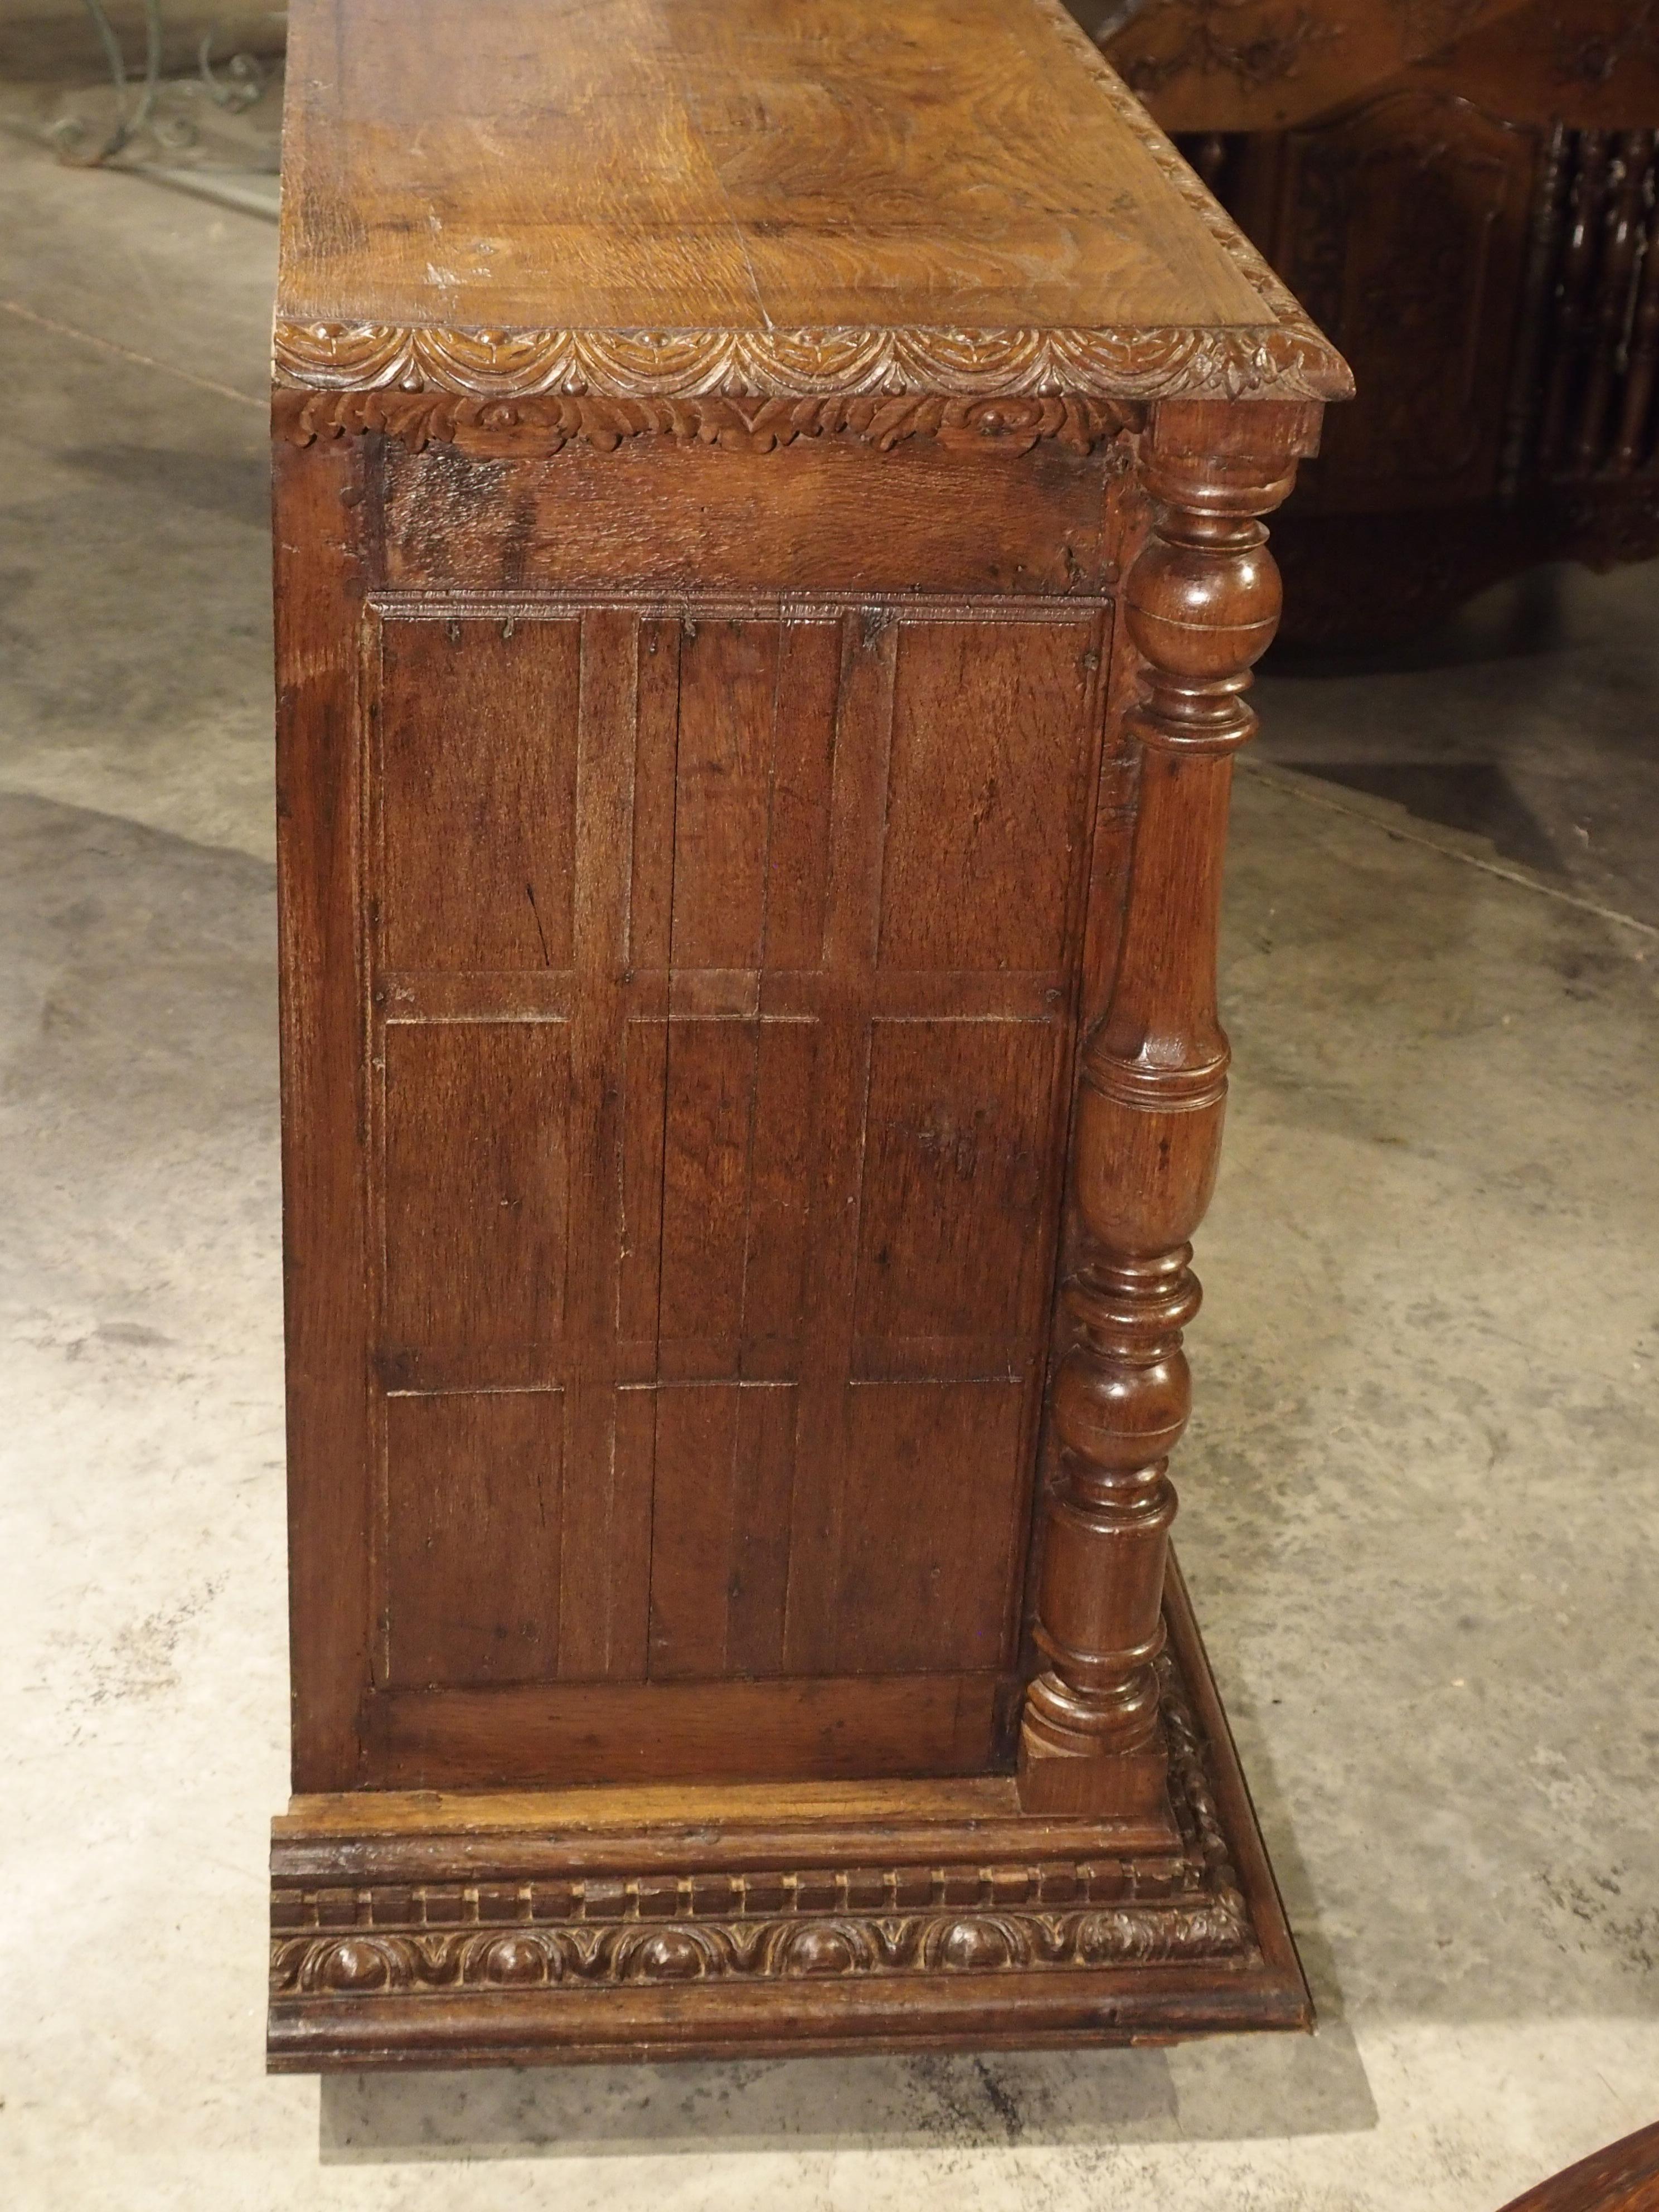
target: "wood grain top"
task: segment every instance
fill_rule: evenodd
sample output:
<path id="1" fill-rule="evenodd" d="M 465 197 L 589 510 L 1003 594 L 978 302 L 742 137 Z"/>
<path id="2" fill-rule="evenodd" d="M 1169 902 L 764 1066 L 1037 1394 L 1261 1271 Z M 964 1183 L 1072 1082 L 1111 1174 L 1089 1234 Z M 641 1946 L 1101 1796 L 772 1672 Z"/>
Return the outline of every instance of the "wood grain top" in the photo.
<path id="1" fill-rule="evenodd" d="M 1337 398 L 1348 389 L 1344 367 L 1053 0 L 300 0 L 291 11 L 276 360 L 280 381 L 319 389 L 781 397 L 912 391 L 965 394 L 1238 392 Z"/>

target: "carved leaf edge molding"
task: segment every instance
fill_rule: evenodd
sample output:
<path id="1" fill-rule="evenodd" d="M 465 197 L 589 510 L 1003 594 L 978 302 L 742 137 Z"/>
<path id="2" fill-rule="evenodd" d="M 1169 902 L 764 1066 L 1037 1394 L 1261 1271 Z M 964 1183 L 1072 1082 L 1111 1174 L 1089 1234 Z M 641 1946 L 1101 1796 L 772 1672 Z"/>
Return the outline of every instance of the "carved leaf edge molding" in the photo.
<path id="1" fill-rule="evenodd" d="M 1205 1753 L 1176 1668 L 1166 1654 L 1158 1663 L 1170 1758 L 1171 1799 L 1185 1844 L 1184 1856 L 1161 1868 L 1172 1894 L 1134 1896 L 1133 1859 L 1125 1867 L 1131 1893 L 1106 1901 L 1039 1905 L 1009 1901 L 1011 1880 L 1040 1889 L 1042 1875 L 1063 1872 L 1087 1895 L 1090 1865 L 1069 1861 L 978 1869 L 982 1901 L 905 1910 L 895 1883 L 886 1905 L 851 1905 L 851 1885 L 881 1871 L 865 1863 L 830 1876 L 840 1901 L 825 1909 L 622 1917 L 613 1910 L 596 1921 L 534 1913 L 530 1891 L 518 1890 L 516 1912 L 505 1911 L 499 1887 L 485 1910 L 488 1875 L 470 1865 L 463 1887 L 477 1916 L 454 1927 L 412 1919 L 416 1893 L 400 1882 L 280 1893 L 313 1921 L 301 1931 L 283 1924 L 272 1935 L 270 1981 L 274 1999 L 375 1999 L 380 1996 L 749 1979 L 1102 1968 L 1206 1960 L 1248 1967 L 1261 1955 L 1212 1793 Z M 606 1883 L 611 1899 L 634 1884 Z"/>
<path id="2" fill-rule="evenodd" d="M 274 331 L 273 372 L 277 386 L 318 393 L 435 392 L 483 402 L 558 396 L 589 400 L 832 400 L 911 395 L 937 399 L 1249 398 L 1334 400 L 1352 396 L 1349 368 L 1057 0 L 1032 0 L 1067 42 L 1164 178 L 1264 302 L 1272 320 L 1231 326 L 1035 330 L 885 329 L 622 331 L 469 330 L 351 322 L 278 320 Z M 311 433 L 360 427 L 349 412 L 313 417 Z M 702 424 L 669 434 L 703 436 Z"/>
<path id="3" fill-rule="evenodd" d="M 1333 398 L 1346 391 L 1346 371 L 1311 325 L 1262 325 L 1110 331 L 459 331 L 422 325 L 278 322 L 274 336 L 276 386 L 316 392 L 438 392 L 483 401 L 558 396 L 606 400 L 847 399 L 868 396 L 1002 400 L 1072 397 L 1139 401 L 1180 396 Z"/>
<path id="4" fill-rule="evenodd" d="M 1284 363 L 1269 396 L 1334 401 L 1352 398 L 1355 381 L 1346 361 L 1311 319 L 1282 279 L 1246 237 L 1060 0 L 1032 0 L 1032 3 L 1054 25 L 1166 179 L 1276 319 L 1269 332 L 1246 327 L 1235 335 L 1261 337 L 1266 355 Z M 1192 392 L 1182 396 L 1244 396 L 1230 389 L 1221 393 Z"/>

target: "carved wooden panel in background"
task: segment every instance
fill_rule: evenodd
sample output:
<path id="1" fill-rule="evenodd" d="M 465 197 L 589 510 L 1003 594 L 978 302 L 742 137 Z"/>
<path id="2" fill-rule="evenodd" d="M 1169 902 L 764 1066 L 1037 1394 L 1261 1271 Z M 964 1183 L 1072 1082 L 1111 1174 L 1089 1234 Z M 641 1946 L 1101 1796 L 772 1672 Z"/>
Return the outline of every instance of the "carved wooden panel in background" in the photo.
<path id="1" fill-rule="evenodd" d="M 1274 260 L 1339 338 L 1366 394 L 1364 404 L 1331 416 L 1319 461 L 1308 471 L 1299 505 L 1304 514 L 1331 503 L 1348 510 L 1482 497 L 1495 489 L 1504 429 L 1503 404 L 1525 256 L 1536 134 L 1498 122 L 1448 94 L 1389 94 L 1347 116 L 1285 134 L 1271 250 Z"/>
<path id="2" fill-rule="evenodd" d="M 1073 1 L 1195 167 L 1352 361 L 1360 397 L 1328 419 L 1324 449 L 1276 533 L 1287 582 L 1287 637 L 1299 644 L 1379 642 L 1428 626 L 1492 581 L 1542 561 L 1573 556 L 1597 565 L 1650 557 L 1659 544 L 1659 252 L 1655 252 L 1655 142 L 1659 117 L 1659 6 L 1644 0 L 1181 0 Z M 1419 512 L 1429 506 L 1439 518 L 1425 540 Z"/>
<path id="3" fill-rule="evenodd" d="M 1524 0 L 1066 0 L 1080 21 L 1104 42 L 1115 65 L 1164 128 L 1175 131 L 1284 128 L 1320 115 L 1366 87 L 1387 79 L 1484 26 L 1499 26 Z"/>

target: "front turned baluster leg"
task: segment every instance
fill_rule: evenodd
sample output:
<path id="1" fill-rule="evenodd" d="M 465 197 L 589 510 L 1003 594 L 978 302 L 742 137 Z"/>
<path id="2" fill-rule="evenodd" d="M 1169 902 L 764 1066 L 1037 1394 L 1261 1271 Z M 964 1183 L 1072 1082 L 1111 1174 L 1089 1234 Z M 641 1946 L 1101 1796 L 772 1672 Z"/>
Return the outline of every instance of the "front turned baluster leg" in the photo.
<path id="1" fill-rule="evenodd" d="M 1026 1811 L 1158 1818 L 1167 1801 L 1157 1674 L 1168 1534 L 1176 1509 L 1167 1462 L 1187 1422 L 1191 1393 L 1182 1334 L 1200 1302 L 1189 1243 L 1214 1186 L 1229 1047 L 1216 1013 L 1216 945 L 1232 754 L 1256 726 L 1242 695 L 1277 625 L 1280 589 L 1261 520 L 1291 489 L 1297 455 L 1310 448 L 1317 411 L 1291 405 L 1182 403 L 1155 409 L 1143 464 L 1154 522 L 1122 593 L 1123 628 L 1145 670 L 1133 731 L 1139 749 L 1139 799 L 1119 962 L 1106 1012 L 1084 1047 L 1071 1177 L 1082 1259 L 1062 1293 L 1070 1342 L 1057 1368 L 1050 1412 L 1058 1468 L 1048 1497 L 1034 1638 L 1048 1664 L 1028 1686 L 1021 1732 L 1018 1788 Z"/>

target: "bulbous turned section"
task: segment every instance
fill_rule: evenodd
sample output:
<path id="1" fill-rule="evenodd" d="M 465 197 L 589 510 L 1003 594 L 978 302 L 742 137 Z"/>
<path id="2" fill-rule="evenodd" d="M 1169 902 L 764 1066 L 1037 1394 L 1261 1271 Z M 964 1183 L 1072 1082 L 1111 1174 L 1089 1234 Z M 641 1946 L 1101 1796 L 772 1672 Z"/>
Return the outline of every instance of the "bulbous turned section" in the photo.
<path id="1" fill-rule="evenodd" d="M 1079 1326 L 1079 1340 L 1060 1364 L 1054 1387 L 1051 1416 L 1072 1488 L 1081 1500 L 1097 1486 L 1110 1489 L 1109 1478 L 1134 1474 L 1171 1453 L 1185 1426 L 1190 1412 L 1190 1378 L 1181 1331 L 1200 1308 L 1200 1288 L 1188 1266 L 1191 1247 L 1148 1261 L 1097 1266 L 1067 1286 L 1066 1301 Z"/>
<path id="2" fill-rule="evenodd" d="M 1048 1499 L 1034 1640 L 1048 1663 L 1027 1689 L 1020 1747 L 1021 1802 L 1030 1810 L 1131 1812 L 1161 1798 L 1163 1773 L 1156 1662 L 1163 1645 L 1162 1594 L 1168 1534 L 1177 1505 L 1167 1465 L 1189 1416 L 1190 1387 L 1180 1326 L 1196 1310 L 1200 1294 L 1182 1248 L 1150 1261 L 1097 1266 L 1072 1282 L 1066 1294 L 1078 1332 L 1056 1374 L 1050 1412 L 1060 1463 Z"/>
<path id="3" fill-rule="evenodd" d="M 1023 1728 L 1023 1767 L 1028 1776 L 1042 1757 L 1090 1760 L 1132 1754 L 1153 1743 L 1158 1733 L 1159 1694 L 1155 1661 L 1164 1647 L 1164 1633 L 1161 1620 L 1153 1639 L 1125 1658 L 1112 1679 L 1079 1679 L 1079 1670 L 1086 1671 L 1081 1655 L 1061 1651 L 1049 1653 L 1066 1671 L 1047 1670 L 1035 1678 L 1028 1691 Z"/>
<path id="4" fill-rule="evenodd" d="M 1143 663 L 1141 697 L 1130 719 L 1142 756 L 1129 887 L 1110 1001 L 1084 1052 L 1071 1172 L 1078 1265 L 1061 1301 L 1067 1340 L 1051 1389 L 1049 1437 L 1055 1449 L 1033 1637 L 1047 1663 L 1028 1688 L 1020 1736 L 1019 1792 L 1026 1809 L 1152 1816 L 1162 1799 L 1164 1755 L 1157 1704 L 1164 1581 L 1176 1496 L 1166 1469 L 1189 1416 L 1190 1385 L 1182 1334 L 1200 1303 L 1189 1242 L 1209 1203 L 1217 1162 L 1229 1055 L 1215 1007 L 1215 958 L 1231 755 L 1255 726 L 1243 695 L 1279 617 L 1280 587 L 1260 517 L 1285 496 L 1307 425 L 1292 409 L 1157 410 L 1142 470 L 1156 505 L 1152 528 L 1122 590 L 1124 630 Z"/>
<path id="5" fill-rule="evenodd" d="M 1157 1734 L 1157 1657 L 1164 1642 L 1161 1608 L 1164 1552 L 1177 1504 L 1166 1466 L 1189 1416 L 1190 1385 L 1181 1328 L 1197 1309 L 1200 1294 L 1184 1247 L 1150 1259 L 1097 1265 L 1068 1285 L 1066 1295 L 1079 1332 L 1056 1376 L 1051 1415 L 1060 1452 L 1059 1476 L 1051 1498 L 1035 1640 L 1051 1664 L 1031 1685 L 1026 1705 L 1024 1753 L 1026 1767 L 1042 1755 L 1106 1759 L 1141 1750 Z"/>
<path id="6" fill-rule="evenodd" d="M 1125 627 L 1147 665 L 1147 720 L 1156 743 L 1210 751 L 1235 749 L 1253 733 L 1257 718 L 1243 700 L 1255 665 L 1275 635 L 1283 603 L 1279 570 L 1267 550 L 1267 532 L 1254 514 L 1200 514 L 1164 509 L 1129 576 L 1124 594 Z"/>
<path id="7" fill-rule="evenodd" d="M 1282 593 L 1278 568 L 1267 550 L 1267 532 L 1259 520 L 1193 520 L 1165 516 L 1131 572 L 1124 602 L 1131 637 L 1164 683 L 1174 678 L 1222 679 L 1236 692 L 1249 684 L 1249 670 L 1270 643 L 1281 612 Z"/>

